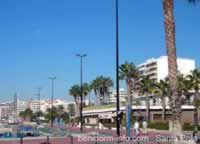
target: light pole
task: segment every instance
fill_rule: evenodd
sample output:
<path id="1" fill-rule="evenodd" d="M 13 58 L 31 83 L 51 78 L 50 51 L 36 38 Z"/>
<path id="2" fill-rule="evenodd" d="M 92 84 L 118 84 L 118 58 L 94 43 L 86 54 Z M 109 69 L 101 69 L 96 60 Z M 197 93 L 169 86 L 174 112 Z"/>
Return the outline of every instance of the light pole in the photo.
<path id="1" fill-rule="evenodd" d="M 49 81 L 50 79 L 52 83 L 52 91 L 51 104 L 51 128 L 53 128 L 53 118 L 54 120 L 53 115 L 53 107 L 54 93 L 54 79 L 55 81 L 56 77 L 49 77 Z"/>
<path id="2" fill-rule="evenodd" d="M 80 130 L 82 133 L 83 125 L 83 118 L 82 114 L 83 106 L 83 89 L 82 85 L 83 81 L 82 83 L 83 80 L 82 76 L 83 78 L 83 73 L 82 69 L 83 69 L 82 65 L 83 61 L 83 58 L 87 56 L 86 54 L 77 54 L 76 56 L 80 58 L 80 82 L 81 94 L 80 98 L 81 97 L 80 112 L 80 119 L 81 123 Z"/>
<path id="3" fill-rule="evenodd" d="M 117 126 L 116 132 L 119 137 L 120 135 L 120 118 L 119 114 L 120 110 L 119 93 L 119 26 L 118 22 L 119 24 L 118 15 L 118 0 L 115 0 L 115 9 L 116 13 L 115 11 L 116 23 L 116 128 Z"/>

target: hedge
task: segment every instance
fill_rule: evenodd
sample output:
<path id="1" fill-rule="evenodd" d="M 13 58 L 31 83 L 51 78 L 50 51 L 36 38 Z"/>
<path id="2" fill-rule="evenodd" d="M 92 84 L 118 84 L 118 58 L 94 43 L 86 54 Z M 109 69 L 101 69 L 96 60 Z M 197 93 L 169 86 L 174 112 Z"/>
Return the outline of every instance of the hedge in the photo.
<path id="1" fill-rule="evenodd" d="M 165 130 L 169 130 L 169 123 L 167 122 L 149 122 L 148 124 L 148 128 L 152 129 Z"/>
<path id="2" fill-rule="evenodd" d="M 152 129 L 163 130 L 169 130 L 169 123 L 167 122 L 148 122 L 148 128 Z M 184 131 L 193 131 L 195 126 L 190 124 L 191 123 L 184 123 L 183 128 Z M 113 127 L 116 127 L 116 124 L 114 123 L 104 123 L 104 125 L 103 123 L 104 127 L 106 127 L 110 129 Z M 142 128 L 142 123 L 140 123 L 140 128 Z M 199 124 L 198 129 L 200 132 L 200 126 Z M 123 126 L 125 126 L 124 124 Z"/>
<path id="3" fill-rule="evenodd" d="M 195 129 L 195 125 L 191 125 L 190 123 L 185 123 L 183 126 L 183 130 L 188 131 L 193 131 Z M 198 125 L 198 131 L 200 131 L 200 125 Z"/>

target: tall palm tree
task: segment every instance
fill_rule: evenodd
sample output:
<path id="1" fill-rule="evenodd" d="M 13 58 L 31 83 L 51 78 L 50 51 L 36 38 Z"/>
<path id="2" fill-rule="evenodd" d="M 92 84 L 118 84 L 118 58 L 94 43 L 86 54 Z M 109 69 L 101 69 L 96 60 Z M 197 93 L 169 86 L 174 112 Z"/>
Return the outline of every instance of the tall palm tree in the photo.
<path id="1" fill-rule="evenodd" d="M 69 95 L 73 96 L 74 98 L 74 100 L 76 104 L 76 116 L 79 116 L 80 114 L 80 104 L 81 90 L 80 86 L 78 84 L 74 84 L 76 85 L 73 85 L 69 91 Z M 83 83 L 82 87 L 83 93 L 83 105 L 85 105 L 86 96 L 87 96 L 90 91 L 91 91 L 90 86 L 88 83 Z"/>
<path id="2" fill-rule="evenodd" d="M 74 100 L 76 104 L 76 111 L 75 109 L 76 113 L 75 111 L 76 114 L 75 114 L 77 117 L 80 116 L 80 99 L 81 91 L 80 86 L 76 84 L 77 85 L 74 85 L 70 88 L 69 93 L 69 95 L 74 97 Z"/>
<path id="3" fill-rule="evenodd" d="M 150 96 L 152 96 L 152 94 L 156 91 L 155 88 L 156 85 L 155 80 L 150 79 L 150 77 L 148 76 L 143 76 L 139 83 L 139 85 L 140 93 L 146 96 L 145 98 L 146 100 L 146 120 L 149 121 L 150 119 Z"/>
<path id="4" fill-rule="evenodd" d="M 100 101 L 99 94 L 100 96 L 99 91 L 100 83 L 100 79 L 98 76 L 96 79 L 91 82 L 91 86 L 95 94 L 96 98 L 96 104 L 99 105 L 100 103 Z"/>
<path id="5" fill-rule="evenodd" d="M 173 125 L 177 127 L 177 129 L 181 131 L 181 111 L 180 96 L 178 95 L 177 88 L 177 63 L 176 59 L 177 59 L 176 55 L 176 51 L 175 32 L 175 22 L 173 13 L 174 7 L 174 0 L 163 0 L 164 19 L 165 30 L 166 40 L 166 46 L 168 58 L 168 69 L 170 86 L 171 98 L 172 96 L 171 108 L 173 111 L 173 116 L 175 125 Z M 189 2 L 194 3 L 198 1 L 199 0 L 188 0 Z"/>
<path id="6" fill-rule="evenodd" d="M 110 87 L 113 87 L 113 82 L 111 78 L 109 77 L 105 77 L 102 82 L 103 96 L 104 94 L 103 101 L 104 103 L 108 103 L 108 95 L 110 91 Z"/>
<path id="7" fill-rule="evenodd" d="M 86 98 L 90 92 L 91 91 L 91 87 L 89 83 L 83 83 L 82 88 L 83 86 L 83 103 L 84 107 L 86 104 Z"/>
<path id="8" fill-rule="evenodd" d="M 99 77 L 95 77 L 97 78 L 91 82 L 92 89 L 94 90 L 96 96 L 96 100 L 97 104 L 102 104 L 106 103 L 105 99 L 107 98 L 109 91 L 109 89 L 113 86 L 113 82 L 111 78 L 110 77 L 98 76 Z"/>
<path id="9" fill-rule="evenodd" d="M 127 113 L 127 135 L 130 136 L 130 130 L 131 126 L 129 125 L 131 122 L 131 111 L 132 107 L 131 98 L 131 91 L 134 90 L 135 90 L 136 86 L 136 81 L 138 80 L 139 76 L 139 72 L 136 66 L 134 65 L 136 64 L 130 63 L 126 61 L 126 62 L 119 67 L 119 79 L 124 80 L 125 80 L 127 88 L 128 93 L 127 106 L 126 115 Z"/>
<path id="10" fill-rule="evenodd" d="M 166 104 L 165 98 L 169 96 L 169 82 L 167 78 L 164 80 L 160 80 L 156 85 L 157 91 L 161 98 L 162 106 L 162 121 L 166 120 L 165 119 L 165 114 L 166 106 L 165 102 Z"/>
<path id="11" fill-rule="evenodd" d="M 194 69 L 190 75 L 188 75 L 188 76 L 190 83 L 191 81 L 192 88 L 195 92 L 194 99 L 193 104 L 194 102 L 195 110 L 195 115 L 194 117 L 196 126 L 198 123 L 198 110 L 200 106 L 200 97 L 199 93 L 200 89 L 200 70 L 196 69 L 195 70 Z"/>

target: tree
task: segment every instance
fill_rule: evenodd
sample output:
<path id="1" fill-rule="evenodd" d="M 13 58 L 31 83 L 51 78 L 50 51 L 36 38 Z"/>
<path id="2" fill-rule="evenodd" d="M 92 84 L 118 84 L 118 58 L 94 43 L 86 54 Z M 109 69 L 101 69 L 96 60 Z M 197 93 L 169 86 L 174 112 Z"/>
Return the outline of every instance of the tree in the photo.
<path id="1" fill-rule="evenodd" d="M 83 86 L 83 104 L 85 107 L 86 103 L 86 98 L 91 91 L 91 87 L 89 83 L 83 83 L 82 88 Z"/>
<path id="2" fill-rule="evenodd" d="M 81 93 L 80 86 L 78 85 L 73 85 L 69 91 L 69 95 L 73 96 L 74 98 L 74 100 L 76 104 L 76 111 L 75 114 L 76 112 L 76 116 L 80 116 L 80 97 Z"/>
<path id="3" fill-rule="evenodd" d="M 72 86 L 69 91 L 69 95 L 73 96 L 74 98 L 74 100 L 76 104 L 76 116 L 79 116 L 80 114 L 80 110 L 81 94 L 81 87 L 78 85 L 76 84 Z M 83 83 L 82 87 L 83 99 L 83 106 L 85 106 L 85 103 L 86 97 L 91 90 L 90 84 L 86 83 Z"/>
<path id="4" fill-rule="evenodd" d="M 155 85 L 156 85 L 154 80 L 150 79 L 150 77 L 148 76 L 143 76 L 139 83 L 139 89 L 140 93 L 146 96 L 145 99 L 146 97 L 146 120 L 149 121 L 150 119 L 150 102 L 149 98 L 155 91 Z"/>
<path id="5" fill-rule="evenodd" d="M 44 116 L 44 113 L 42 111 L 38 111 L 34 113 L 33 112 L 31 120 L 38 123 L 39 125 L 40 123 L 40 118 Z"/>
<path id="6" fill-rule="evenodd" d="M 25 115 L 24 111 L 23 111 L 19 113 L 19 117 L 23 118 L 25 120 L 26 119 L 26 115 Z"/>
<path id="7" fill-rule="evenodd" d="M 64 120 L 65 123 L 68 123 L 69 121 L 69 114 L 68 113 L 64 111 L 64 107 L 61 105 L 57 107 L 53 107 L 53 119 L 55 119 L 55 118 Z M 48 108 L 47 111 L 46 115 L 45 113 L 45 118 L 48 122 L 52 120 L 51 119 L 52 112 L 51 108 Z"/>
<path id="8" fill-rule="evenodd" d="M 175 22 L 173 13 L 174 7 L 174 0 L 163 0 L 164 19 L 165 30 L 166 40 L 166 46 L 168 58 L 168 70 L 170 89 L 172 101 L 171 100 L 170 104 L 173 114 L 174 122 L 174 128 L 180 132 L 181 132 L 181 99 L 177 91 L 177 63 L 176 59 L 177 59 L 176 55 L 176 51 L 175 32 Z M 199 0 L 188 0 L 189 2 L 194 3 L 198 1 Z"/>
<path id="9" fill-rule="evenodd" d="M 69 104 L 68 106 L 68 110 L 70 117 L 74 116 L 75 114 L 75 105 L 73 104 Z"/>
<path id="10" fill-rule="evenodd" d="M 26 108 L 28 109 L 25 109 L 25 111 L 19 113 L 19 116 L 23 118 L 23 119 L 27 121 L 31 121 L 33 114 L 32 110 L 30 108 Z"/>
<path id="11" fill-rule="evenodd" d="M 188 77 L 191 84 L 191 89 L 195 91 L 194 99 L 193 103 L 195 107 L 195 115 L 194 117 L 196 126 L 198 123 L 198 110 L 200 106 L 200 97 L 199 93 L 200 87 L 200 70 L 196 69 L 194 70 L 193 70 L 191 74 L 186 77 Z"/>
<path id="12" fill-rule="evenodd" d="M 165 111 L 166 107 L 165 100 L 166 97 L 169 97 L 170 92 L 169 94 L 169 80 L 166 78 L 165 80 L 161 80 L 157 83 L 156 84 L 157 91 L 161 98 L 162 104 L 162 121 L 166 120 L 165 119 Z"/>
<path id="13" fill-rule="evenodd" d="M 139 72 L 135 65 L 136 64 L 130 63 L 126 61 L 126 62 L 119 67 L 119 79 L 124 80 L 125 80 L 128 92 L 127 107 L 127 135 L 130 136 L 130 127 L 132 126 L 128 125 L 131 123 L 131 112 L 132 108 L 131 99 L 131 94 L 132 90 L 135 90 L 136 84 L 135 86 L 137 79 L 138 81 L 139 76 Z"/>
<path id="14" fill-rule="evenodd" d="M 63 112 L 60 116 L 59 114 L 59 118 L 63 119 L 65 123 L 69 123 L 70 122 L 70 118 L 69 113 L 65 112 Z"/>
<path id="15" fill-rule="evenodd" d="M 91 86 L 94 91 L 94 92 L 96 96 L 96 103 L 99 104 L 103 104 L 108 102 L 106 100 L 109 92 L 109 88 L 113 86 L 113 82 L 111 78 L 110 77 L 98 76 L 99 77 L 95 77 L 97 78 L 91 82 Z"/>
<path id="16" fill-rule="evenodd" d="M 104 96 L 103 97 L 103 101 L 104 103 L 108 103 L 108 96 L 110 91 L 110 87 L 113 87 L 113 80 L 109 77 L 105 77 L 102 83 L 102 91 Z"/>
<path id="17" fill-rule="evenodd" d="M 50 108 L 47 109 L 47 113 L 45 114 L 45 118 L 49 123 L 53 117 L 53 122 L 55 118 L 59 116 L 58 113 L 57 109 L 54 105 L 53 110 Z"/>
<path id="18" fill-rule="evenodd" d="M 63 114 L 65 109 L 64 110 L 64 106 L 62 105 L 58 105 L 56 108 L 56 112 L 59 116 Z"/>

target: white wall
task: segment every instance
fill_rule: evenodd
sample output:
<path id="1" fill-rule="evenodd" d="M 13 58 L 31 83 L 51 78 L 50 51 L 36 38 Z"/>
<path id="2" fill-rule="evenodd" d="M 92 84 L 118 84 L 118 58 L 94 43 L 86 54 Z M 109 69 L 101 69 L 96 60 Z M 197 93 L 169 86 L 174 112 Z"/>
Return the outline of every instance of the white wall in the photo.
<path id="1" fill-rule="evenodd" d="M 168 75 L 168 64 L 167 57 L 166 56 L 162 56 L 164 57 L 159 57 L 161 58 L 157 59 L 157 67 L 158 65 L 157 70 L 157 79 L 158 81 L 162 79 L 165 79 Z"/>
<path id="2" fill-rule="evenodd" d="M 195 61 L 191 59 L 182 58 L 178 58 L 177 61 L 178 67 L 178 71 L 185 75 L 189 74 L 191 71 L 195 69 Z M 158 72 L 158 80 L 160 80 L 166 78 L 168 75 L 168 61 L 167 56 L 163 56 L 157 59 L 158 68 L 157 66 Z"/>

